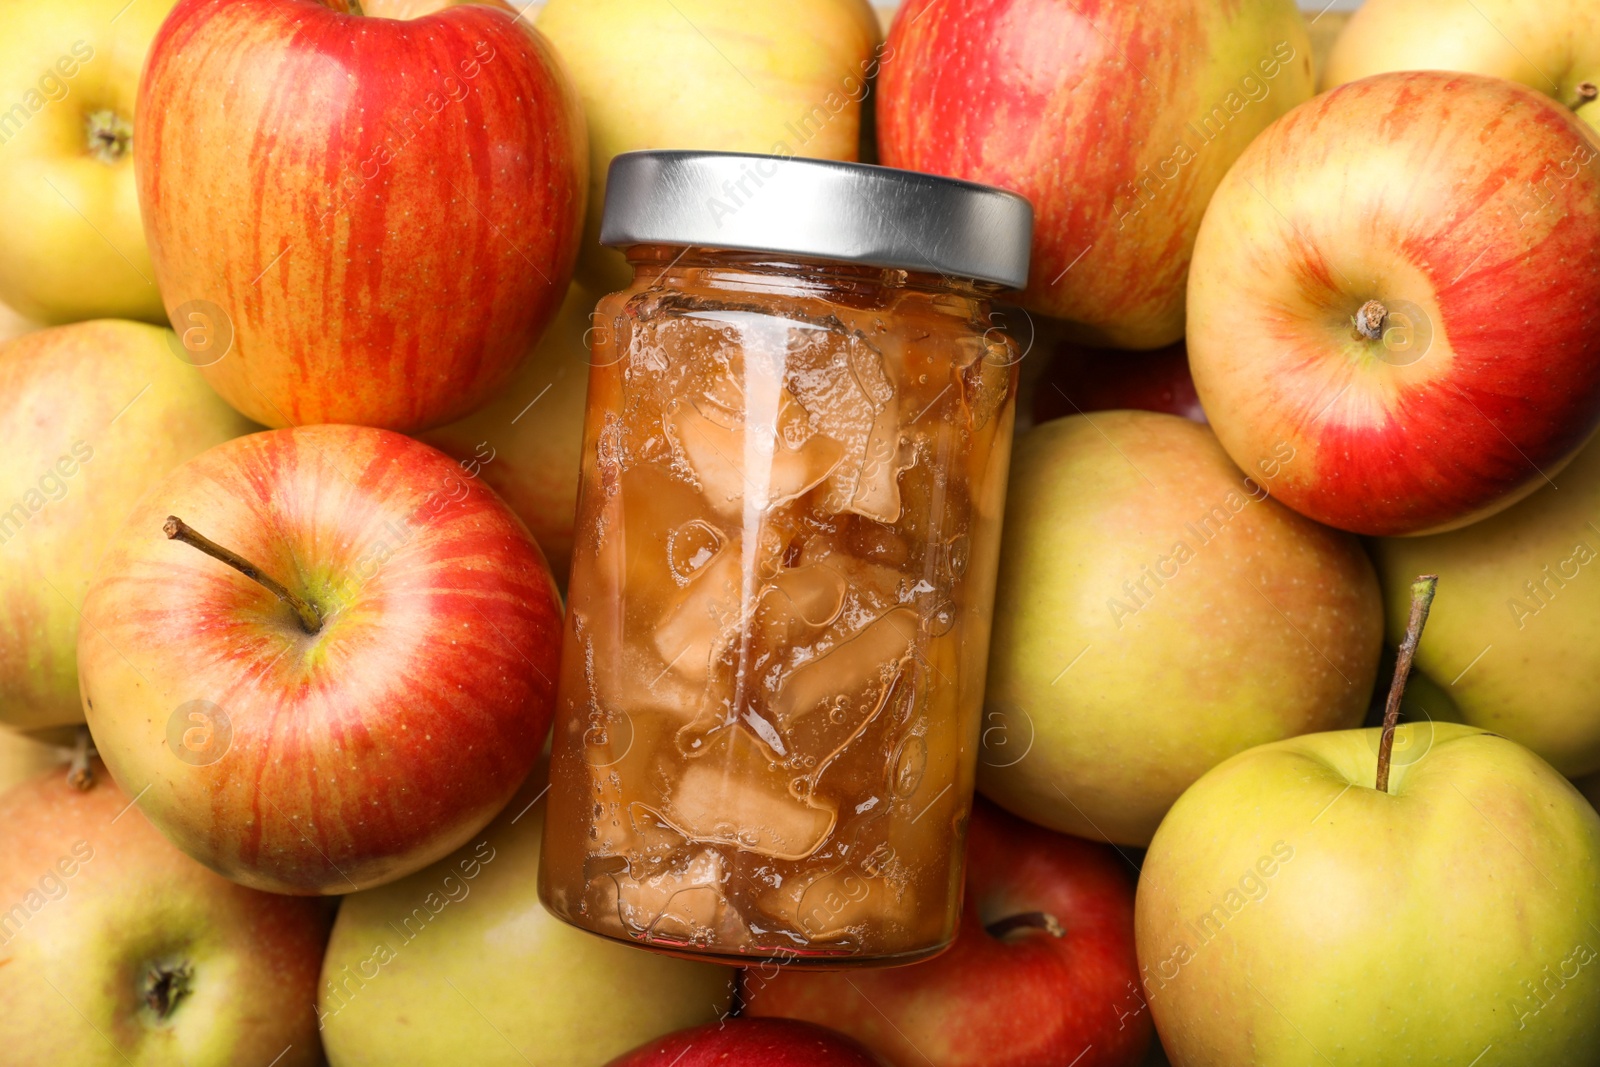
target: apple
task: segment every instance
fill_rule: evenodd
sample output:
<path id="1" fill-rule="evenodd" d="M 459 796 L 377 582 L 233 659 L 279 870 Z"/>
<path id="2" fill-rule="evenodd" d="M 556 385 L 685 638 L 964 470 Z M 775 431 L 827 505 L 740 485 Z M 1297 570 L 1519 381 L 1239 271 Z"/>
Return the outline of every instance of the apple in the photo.
<path id="1" fill-rule="evenodd" d="M 1324 94 L 1273 125 L 1243 154 L 1214 197 L 1197 241 L 1189 294 L 1189 355 L 1199 396 L 1223 446 L 1241 464 L 1286 441 L 1301 455 L 1275 491 L 1283 502 L 1318 521 L 1363 534 L 1397 536 L 1442 531 L 1482 519 L 1532 492 L 1569 459 L 1600 419 L 1600 297 L 1588 279 L 1600 270 L 1600 175 L 1585 127 L 1564 109 L 1520 85 L 1475 75 L 1417 72 L 1377 76 Z M 1532 198 L 1533 183 L 1560 174 L 1549 203 Z"/>
<path id="2" fill-rule="evenodd" d="M 1178 415 L 1199 423 L 1207 422 L 1188 369 L 1187 351 L 1181 342 L 1156 351 L 1134 353 L 1100 349 L 1064 342 L 1055 349 L 1048 371 L 1035 387 L 1034 421 L 1038 423 L 1071 415 L 1106 410 L 1142 410 Z"/>
<path id="3" fill-rule="evenodd" d="M 721 1021 L 671 1034 L 610 1061 L 605 1067 L 723 1067 L 728 1064 L 743 1067 L 881 1067 L 881 1061 L 850 1038 L 814 1024 L 784 1019 L 738 1019 Z"/>
<path id="4" fill-rule="evenodd" d="M 26 733 L 0 727 L 0 794 L 49 770 L 58 767 L 64 777 L 70 759 L 75 738 L 72 728 L 59 728 L 33 733 Z"/>
<path id="5" fill-rule="evenodd" d="M 571 274 L 583 215 L 587 156 L 582 116 L 568 78 L 547 43 L 503 6 L 460 4 L 413 20 L 386 18 L 384 2 L 269 0 L 244 5 L 208 0 L 180 0 L 154 40 L 141 89 L 136 129 L 138 190 L 157 280 L 177 329 L 203 323 L 232 341 L 202 373 L 240 411 L 269 426 L 344 421 L 411 432 L 447 422 L 479 406 L 506 382 L 556 311 Z"/>
<path id="6" fill-rule="evenodd" d="M 1311 55 L 1304 21 L 1292 0 L 1162 0 L 1143 4 L 1063 3 L 1053 0 L 909 0 L 899 8 L 887 39 L 877 116 L 880 157 L 885 165 L 960 177 L 1026 194 L 1036 210 L 1031 275 L 1023 302 L 1030 310 L 1072 322 L 1079 342 L 1122 348 L 1159 348 L 1184 335 L 1185 283 L 1197 230 L 1209 199 L 1233 161 L 1262 128 L 1312 95 Z"/>
<path id="7" fill-rule="evenodd" d="M 1149 1005 L 1166 1053 L 1185 1067 L 1330 1064 L 1597 1064 L 1600 1052 L 1600 815 L 1549 764 L 1512 741 L 1460 723 L 1393 724 L 1435 578 L 1418 579 L 1383 729 L 1326 732 L 1263 745 L 1225 761 L 1184 793 L 1163 822 L 1145 858 L 1136 903 L 1138 953 Z"/>
<path id="8" fill-rule="evenodd" d="M 1372 566 L 1354 538 L 1314 524 L 1276 501 L 1277 488 L 1306 458 L 1288 445 L 1264 453 L 1242 472 L 1230 461 L 1209 429 L 1176 416 L 1137 411 L 1073 416 L 1040 425 L 1019 439 L 1012 459 L 978 765 L 978 790 L 1015 814 L 1053 829 L 1125 845 L 1146 845 L 1171 803 L 1206 770 L 1243 749 L 1292 735 L 1361 724 L 1376 671 L 1383 630 L 1381 599 Z"/>
<path id="9" fill-rule="evenodd" d="M 1600 123 L 1596 84 L 1600 79 L 1600 12 L 1575 0 L 1366 0 L 1337 38 L 1323 74 L 1323 87 L 1330 88 L 1375 74 L 1407 70 L 1444 70 L 1470 72 L 1510 79 L 1553 98 L 1592 125 Z"/>
<path id="10" fill-rule="evenodd" d="M 270 895 L 230 883 L 172 848 L 101 769 L 87 792 L 70 786 L 65 775 L 52 770 L 0 797 L 0 999 L 0 1040 L 10 1063 L 111 1067 L 166 1064 L 272 1064 L 276 1067 L 311 1067 L 322 1062 L 314 1016 L 315 988 L 330 918 L 325 902 Z"/>
<path id="11" fill-rule="evenodd" d="M 588 335 L 599 294 L 575 282 L 554 321 L 509 384 L 484 406 L 462 419 L 427 433 L 422 439 L 463 462 L 501 496 L 534 534 L 560 585 L 564 586 L 572 555 L 581 465 L 589 354 Z"/>
<path id="12" fill-rule="evenodd" d="M 390 431 L 330 425 L 257 433 L 218 446 L 180 467 L 147 494 L 112 541 L 85 601 L 78 661 L 85 712 L 99 749 L 117 780 L 172 842 L 207 866 L 243 884 L 284 893 L 342 893 L 382 884 L 433 863 L 467 842 L 504 806 L 533 766 L 550 724 L 562 618 L 548 569 L 527 530 L 494 494 L 439 451 Z"/>
<path id="13" fill-rule="evenodd" d="M 1592 524 L 1600 518 L 1600 440 L 1587 444 L 1566 468 L 1550 473 L 1551 482 L 1520 503 L 1488 519 L 1459 530 L 1428 537 L 1385 539 L 1373 543 L 1392 634 L 1404 628 L 1408 577 L 1426 570 L 1440 574 L 1439 612 L 1423 637 L 1416 658 L 1423 670 L 1443 684 L 1465 721 L 1519 742 L 1572 778 L 1600 772 L 1600 706 L 1594 698 L 1600 683 L 1600 580 L 1600 536 Z"/>
<path id="14" fill-rule="evenodd" d="M 153 0 L 131 5 L 122 0 L 62 0 L 49 4 L 9 2 L 0 13 L 0 198 L 8 207 L 8 222 L 0 232 L 0 299 L 28 318 L 51 324 L 109 317 L 166 321 L 141 223 L 134 178 L 136 96 L 144 55 L 173 0 Z"/>
<path id="15" fill-rule="evenodd" d="M 772 965 L 745 969 L 743 988 L 749 1014 L 804 1019 L 848 1033 L 898 1067 L 1129 1067 L 1139 1063 L 1150 1041 L 1151 1027 L 1139 989 L 1133 938 L 1133 881 L 1123 860 L 1112 849 L 1030 825 L 981 801 L 974 805 L 968 839 L 966 896 L 961 926 L 952 948 L 933 960 L 902 968 L 814 973 Z"/>
<path id="16" fill-rule="evenodd" d="M 396 882 L 344 897 L 329 945 L 319 992 L 318 1022 L 332 1067 L 454 1067 L 459 1064 L 589 1067 L 666 1032 L 714 1020 L 727 1012 L 734 970 L 640 951 L 577 930 L 552 916 L 529 890 L 537 879 L 545 806 L 545 776 L 535 773 L 501 815 L 452 856 Z"/>
<path id="17" fill-rule="evenodd" d="M 580 271 L 591 285 L 604 291 L 624 288 L 632 275 L 622 253 L 597 243 L 610 159 L 622 152 L 646 149 L 701 149 L 853 161 L 858 158 L 864 97 L 881 61 L 876 51 L 881 35 L 876 15 L 866 0 L 745 0 L 737 4 L 719 0 L 547 0 L 535 23 L 567 62 L 588 121 L 590 187 Z"/>
<path id="18" fill-rule="evenodd" d="M 112 534 L 147 488 L 180 463 L 253 427 L 218 398 L 195 369 L 173 354 L 186 351 L 169 330 L 125 321 L 98 321 L 37 331 L 0 345 L 0 447 L 7 459 L 0 467 L 0 723 L 26 730 L 82 722 L 76 654 L 81 604 L 93 570 Z"/>

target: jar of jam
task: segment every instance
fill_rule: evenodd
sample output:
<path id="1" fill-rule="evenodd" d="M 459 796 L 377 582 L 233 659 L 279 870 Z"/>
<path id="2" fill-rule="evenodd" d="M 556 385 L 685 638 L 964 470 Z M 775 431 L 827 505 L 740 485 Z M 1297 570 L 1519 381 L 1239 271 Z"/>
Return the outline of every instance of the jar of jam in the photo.
<path id="1" fill-rule="evenodd" d="M 800 966 L 911 962 L 947 947 L 957 926 L 1020 353 L 990 315 L 992 297 L 1025 284 L 1032 212 L 1021 196 L 950 179 L 862 165 L 704 152 L 639 152 L 616 157 L 609 175 L 601 241 L 625 250 L 636 274 L 630 288 L 602 299 L 594 316 L 581 498 L 569 597 L 540 884 L 543 902 L 566 922 L 627 943 L 740 965 L 771 959 Z"/>

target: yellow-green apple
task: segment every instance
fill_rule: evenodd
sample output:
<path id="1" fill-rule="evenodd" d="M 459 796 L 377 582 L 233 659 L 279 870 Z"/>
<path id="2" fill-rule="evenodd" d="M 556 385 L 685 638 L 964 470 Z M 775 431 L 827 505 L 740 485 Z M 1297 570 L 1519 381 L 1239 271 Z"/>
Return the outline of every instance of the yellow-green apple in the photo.
<path id="1" fill-rule="evenodd" d="M 172 848 L 100 768 L 87 792 L 69 785 L 65 775 L 52 770 L 0 797 L 0 1001 L 0 1040 L 9 1063 L 70 1064 L 74 1067 L 164 1067 L 169 1064 L 310 1067 L 322 1063 L 314 1016 L 315 988 L 331 915 L 323 901 L 275 896 L 232 884 Z"/>
<path id="2" fill-rule="evenodd" d="M 1139 990 L 1133 935 L 1133 880 L 1124 861 L 1112 849 L 1030 825 L 979 800 L 973 808 L 967 848 L 966 893 L 961 927 L 951 950 L 930 961 L 892 970 L 805 972 L 773 966 L 745 969 L 742 987 L 749 1014 L 804 1019 L 850 1034 L 896 1067 L 1125 1067 L 1140 1063 L 1150 1041 L 1151 1023 Z"/>
<path id="3" fill-rule="evenodd" d="M 1404 629 L 1410 576 L 1426 571 L 1439 574 L 1438 609 L 1421 640 L 1416 662 L 1433 678 L 1441 681 L 1465 721 L 1524 744 L 1565 774 L 1576 777 L 1600 771 L 1600 628 L 1600 531 L 1600 443 L 1587 444 L 1567 467 L 1550 475 L 1553 482 L 1502 513 L 1459 530 L 1428 537 L 1377 540 L 1373 546 L 1392 634 Z"/>
<path id="4" fill-rule="evenodd" d="M 1202 213 L 1230 165 L 1258 132 L 1312 94 L 1311 54 L 1304 21 L 1292 0 L 1164 0 L 1134 5 L 1111 0 L 909 0 L 900 7 L 888 35 L 877 111 L 879 154 L 886 165 L 961 177 L 1026 194 L 1036 209 L 1031 274 L 1023 301 L 1030 309 L 1075 323 L 1075 339 L 1124 348 L 1157 348 L 1183 337 L 1186 274 Z"/>
<path id="5" fill-rule="evenodd" d="M 564 587 L 572 553 L 581 462 L 588 365 L 588 336 L 598 293 L 574 282 L 556 318 L 510 383 L 485 405 L 465 418 L 425 434 L 423 439 L 461 461 L 500 495 L 527 525 L 544 552 L 558 583 Z"/>
<path id="6" fill-rule="evenodd" d="M 1139 958 L 1150 1009 L 1167 1055 L 1185 1067 L 1373 1065 L 1600 1064 L 1600 817 L 1552 767 L 1511 741 L 1462 724 L 1400 725 L 1387 792 L 1375 788 L 1380 729 L 1338 731 L 1284 740 L 1239 754 L 1203 777 L 1175 804 L 1151 844 L 1139 880 L 1136 915 Z"/>
<path id="7" fill-rule="evenodd" d="M 0 7 L 0 202 L 7 204 L 8 222 L 0 231 L 0 298 L 27 317 L 51 324 L 107 317 L 166 321 L 142 227 L 135 186 L 133 124 L 141 68 L 151 41 L 173 0 L 66 0 L 48 5 L 11 0 Z"/>
<path id="8" fill-rule="evenodd" d="M 21 732 L 0 726 L 0 793 L 31 779 L 52 768 L 60 768 L 64 777 L 74 742 L 74 729 L 60 728 L 32 733 Z"/>
<path id="9" fill-rule="evenodd" d="M 318 1010 L 324 1045 L 333 1067 L 449 1067 L 468 1062 L 486 1067 L 589 1067 L 663 1033 L 717 1019 L 729 1007 L 733 970 L 644 952 L 578 931 L 552 916 L 528 889 L 536 883 L 545 810 L 543 776 L 535 774 L 497 819 L 449 858 L 387 886 L 348 896 L 342 902 L 323 968 Z"/>
<path id="10" fill-rule="evenodd" d="M 746 1067 L 881 1067 L 881 1061 L 852 1039 L 815 1024 L 787 1019 L 754 1019 L 738 1018 L 709 1024 L 668 1035 L 610 1061 L 605 1067 L 723 1067 L 734 1063 Z"/>
<path id="11" fill-rule="evenodd" d="M 1297 734 L 1361 724 L 1380 655 L 1383 625 L 1380 595 L 1373 568 L 1355 538 L 1318 526 L 1274 500 L 1279 486 L 1306 457 L 1284 443 L 1247 462 L 1248 475 L 1231 462 L 1208 428 L 1176 416 L 1142 411 L 1073 416 L 1040 425 L 1017 441 L 1005 518 L 978 773 L 979 791 L 1024 818 L 1066 832 L 1127 845 L 1145 845 L 1173 801 L 1206 770 L 1245 748 Z"/>
<path id="12" fill-rule="evenodd" d="M 550 725 L 561 613 L 549 571 L 526 528 L 491 491 L 436 449 L 386 430 L 328 425 L 257 433 L 220 445 L 180 467 L 146 494 L 108 548 L 84 604 L 78 663 L 85 711 L 98 748 L 118 781 L 173 843 L 214 870 L 246 885 L 287 893 L 343 893 L 396 879 L 450 854 L 501 810 L 531 769 Z"/>
<path id="13" fill-rule="evenodd" d="M 215 395 L 194 368 L 173 354 L 185 351 L 170 330 L 124 321 L 96 321 L 34 332 L 0 346 L 0 437 L 7 461 L 0 465 L 0 722 L 25 729 L 82 722 L 76 655 L 80 606 L 102 549 L 143 492 L 173 467 L 253 426 Z"/>
<path id="14" fill-rule="evenodd" d="M 138 191 L 157 279 L 176 328 L 205 324 L 226 331 L 230 344 L 202 370 L 234 407 L 269 426 L 343 421 L 412 432 L 449 421 L 479 405 L 509 378 L 557 309 L 572 271 L 583 214 L 588 162 L 582 115 L 568 78 L 547 43 L 503 6 L 464 3 L 413 20 L 381 18 L 382 4 L 310 0 L 179 0 L 151 46 L 136 122 Z"/>
<path id="15" fill-rule="evenodd" d="M 580 271 L 593 286 L 604 290 L 624 288 L 631 273 L 621 253 L 598 244 L 607 168 L 615 154 L 641 149 L 695 149 L 748 152 L 851 161 L 858 159 L 862 104 L 880 62 L 874 51 L 881 37 L 876 16 L 866 0 L 741 0 L 548 0 L 535 22 L 568 64 L 587 116 L 590 154 L 588 211 Z"/>
<path id="16" fill-rule="evenodd" d="M 1600 89 L 1600 12 L 1578 0 L 1365 0 L 1338 36 L 1321 79 L 1325 89 L 1376 74 L 1408 70 L 1446 70 L 1478 73 L 1514 80 L 1553 98 L 1593 125 L 1600 123 L 1600 107 L 1594 106 Z"/>
<path id="17" fill-rule="evenodd" d="M 1536 489 L 1579 448 L 1600 417 L 1600 152 L 1572 113 L 1522 85 L 1475 75 L 1415 72 L 1381 75 L 1325 93 L 1279 121 L 1247 149 L 1212 199 L 1196 245 L 1189 292 L 1189 356 L 1200 399 L 1224 447 L 1241 464 L 1285 441 L 1301 455 L 1274 491 L 1283 502 L 1320 522 L 1364 534 L 1395 536 L 1441 531 L 1482 519 Z M 1530 190 L 1554 176 L 1552 200 L 1541 203 Z"/>

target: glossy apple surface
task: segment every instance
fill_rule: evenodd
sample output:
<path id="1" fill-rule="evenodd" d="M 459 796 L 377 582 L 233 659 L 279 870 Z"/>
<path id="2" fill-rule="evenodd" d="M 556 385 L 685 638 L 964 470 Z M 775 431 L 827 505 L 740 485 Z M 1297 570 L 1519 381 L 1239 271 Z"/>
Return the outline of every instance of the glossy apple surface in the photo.
<path id="1" fill-rule="evenodd" d="M 933 960 L 901 968 L 804 973 L 770 965 L 745 969 L 743 988 L 750 1014 L 805 1019 L 851 1034 L 897 1067 L 1051 1067 L 1072 1062 L 1077 1067 L 1128 1067 L 1139 1063 L 1150 1041 L 1151 1023 L 1140 996 L 1133 940 L 1133 882 L 1127 862 L 1108 847 L 1042 829 L 980 801 L 974 806 L 968 840 L 966 897 L 961 927 L 952 949 Z"/>
<path id="2" fill-rule="evenodd" d="M 148 0 L 130 5 L 121 0 L 64 0 L 52 4 L 7 3 L 0 10 L 0 202 L 7 204 L 8 222 L 0 231 L 0 299 L 29 318 L 51 324 L 110 317 L 166 321 L 143 231 L 135 186 L 133 128 L 140 72 L 147 49 L 173 0 Z"/>
<path id="3" fill-rule="evenodd" d="M 318 426 L 253 434 L 213 449 L 180 468 L 147 494 L 108 549 L 86 601 L 79 660 L 85 710 L 94 737 L 112 772 L 156 825 L 183 850 L 231 879 L 281 893 L 341 893 L 367 888 L 412 872 L 453 852 L 499 812 L 532 767 L 550 724 L 561 612 L 548 570 L 528 532 L 503 503 L 446 455 L 401 435 L 366 427 Z M 321 628 L 309 633 L 290 606 L 244 575 L 162 531 L 173 515 L 290 587 L 320 614 Z"/>
<path id="4" fill-rule="evenodd" d="M 587 151 L 576 95 L 548 44 L 504 7 L 468 3 L 409 20 L 354 15 L 313 0 L 180 0 L 153 43 L 139 102 L 137 173 L 147 238 L 168 311 L 181 330 L 198 314 L 217 320 L 233 333 L 231 351 L 203 369 L 209 381 L 235 407 L 268 426 L 347 421 L 412 432 L 466 414 L 507 381 L 558 307 L 574 263 L 584 206 Z"/>
<path id="5" fill-rule="evenodd" d="M 321 1063 L 314 1010 L 315 988 L 330 918 L 325 902 L 270 895 L 233 884 L 186 857 L 163 838 L 99 766 L 94 787 L 85 792 L 69 786 L 64 773 L 52 770 L 0 797 L 0 944 L 0 1039 L 7 1064 L 71 1064 L 75 1067 L 164 1067 L 172 1064 L 310 1067 Z"/>
<path id="6" fill-rule="evenodd" d="M 1188 354 L 1200 398 L 1224 447 L 1242 465 L 1286 441 L 1302 455 L 1275 492 L 1283 502 L 1318 521 L 1366 535 L 1411 535 L 1462 526 L 1500 510 L 1543 484 L 1586 439 L 1600 415 L 1600 153 L 1571 112 L 1520 85 L 1474 75 L 1418 72 L 1382 75 L 1323 94 L 1277 123 L 1248 148 L 1213 198 L 1197 241 L 1189 294 Z M 1537 183 L 1560 174 L 1548 203 L 1532 194 Z"/>
<path id="7" fill-rule="evenodd" d="M 722 1021 L 668 1035 L 609 1062 L 605 1067 L 723 1067 L 737 1064 L 752 1067 L 881 1067 L 880 1061 L 852 1039 L 814 1024 L 784 1019 L 739 1019 Z"/>
<path id="8" fill-rule="evenodd" d="M 1274 500 L 1278 487 L 1305 458 L 1290 446 L 1262 454 L 1244 473 L 1228 458 L 1209 429 L 1175 416 L 1141 412 L 1104 412 L 1047 422 L 1018 439 L 1009 485 L 978 766 L 978 790 L 1021 817 L 1061 831 L 1126 845 L 1146 845 L 1170 804 L 1201 774 L 1238 751 L 1292 735 L 1361 724 L 1371 690 L 1383 632 L 1381 599 L 1372 566 L 1354 538 L 1317 525 Z"/>
<path id="9" fill-rule="evenodd" d="M 647 953 L 578 931 L 548 913 L 529 889 L 536 883 L 545 810 L 543 775 L 535 773 L 497 819 L 450 857 L 391 884 L 344 898 L 323 968 L 318 1014 L 331 1067 L 453 1067 L 466 1061 L 486 1067 L 589 1067 L 659 1035 L 716 1019 L 728 1009 L 734 970 Z"/>
<path id="10" fill-rule="evenodd" d="M 910 0 L 899 7 L 887 39 L 877 114 L 879 151 L 885 165 L 954 176 L 1014 190 L 1028 197 L 1036 210 L 1030 282 L 1022 301 L 1032 310 L 1077 324 L 1077 340 L 1122 348 L 1157 348 L 1178 341 L 1184 334 L 1185 283 L 1197 230 L 1208 201 L 1230 165 L 1257 133 L 1312 94 L 1311 53 L 1304 20 L 1291 0 L 1164 0 L 1136 5 L 1107 0 Z"/>
<path id="11" fill-rule="evenodd" d="M 1242 753 L 1200 779 L 1173 807 L 1146 855 L 1135 909 L 1143 983 L 1161 1040 L 1173 1063 L 1191 1067 L 1408 1063 L 1423 1067 L 1483 1063 L 1593 1065 L 1600 1056 L 1600 816 L 1545 762 L 1515 743 L 1466 725 L 1421 723 L 1399 726 L 1388 794 L 1373 789 L 1380 730 L 1340 731 L 1290 739 Z"/>
<path id="12" fill-rule="evenodd" d="M 37 331 L 0 345 L 0 538 L 0 722 L 23 730 L 83 722 L 76 654 L 81 607 L 93 570 L 115 531 L 142 494 L 170 470 L 206 449 L 254 428 L 211 391 L 197 371 L 173 354 L 184 351 L 170 331 L 144 324 L 106 320 Z"/>

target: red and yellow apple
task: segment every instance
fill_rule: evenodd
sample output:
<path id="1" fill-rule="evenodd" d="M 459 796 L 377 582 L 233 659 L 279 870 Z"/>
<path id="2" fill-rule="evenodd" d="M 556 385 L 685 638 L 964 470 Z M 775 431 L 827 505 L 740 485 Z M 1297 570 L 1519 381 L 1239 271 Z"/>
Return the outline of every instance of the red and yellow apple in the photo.
<path id="1" fill-rule="evenodd" d="M 384 883 L 447 856 L 483 827 L 505 804 L 534 764 L 550 723 L 561 613 L 549 571 L 527 530 L 495 495 L 441 452 L 390 431 L 346 426 L 315 426 L 253 434 L 212 449 L 181 467 L 148 493 L 109 546 L 84 605 L 79 660 L 84 709 L 99 749 L 117 780 L 173 843 L 221 874 L 250 886 L 286 893 L 343 893 Z M 184 524 L 280 586 L 283 596 L 196 547 Z"/>
<path id="2" fill-rule="evenodd" d="M 1571 457 L 1600 419 L 1600 153 L 1571 112 L 1519 84 L 1474 75 L 1418 72 L 1382 75 L 1327 92 L 1279 121 L 1250 146 L 1219 188 L 1200 230 L 1189 291 L 1189 355 L 1198 394 L 1222 444 L 1241 465 L 1287 441 L 1300 457 L 1274 491 L 1280 500 L 1318 521 L 1363 534 L 1394 536 L 1445 530 L 1478 520 L 1531 493 Z"/>
<path id="3" fill-rule="evenodd" d="M 508 379 L 556 311 L 571 274 L 583 215 L 587 156 L 582 114 L 566 74 L 545 41 L 504 7 L 466 3 L 409 21 L 362 14 L 342 0 L 263 0 L 250 4 L 180 0 L 155 40 L 140 91 L 136 167 L 146 232 L 166 307 L 180 332 L 199 314 L 230 332 L 231 346 L 203 368 L 208 380 L 236 408 L 268 426 L 343 421 L 413 432 L 448 421 L 478 406 Z"/>
<path id="4" fill-rule="evenodd" d="M 1033 826 L 980 801 L 974 805 L 967 847 L 967 889 L 961 927 L 951 950 L 930 961 L 889 970 L 808 972 L 774 966 L 746 968 L 742 987 L 750 1015 L 804 1019 L 850 1034 L 897 1067 L 1126 1067 L 1140 1063 L 1150 1041 L 1151 1023 L 1140 992 L 1133 938 L 1133 881 L 1125 862 L 1112 849 Z"/>
<path id="5" fill-rule="evenodd" d="M 735 1064 L 741 1067 L 881 1067 L 878 1059 L 849 1037 L 813 1024 L 787 1019 L 738 1019 L 720 1021 L 668 1035 L 610 1061 L 605 1067 L 724 1067 Z"/>
<path id="6" fill-rule="evenodd" d="M 1035 207 L 1031 280 L 1022 301 L 1032 310 L 1075 323 L 1075 339 L 1120 348 L 1157 348 L 1183 337 L 1186 278 L 1195 237 L 1208 201 L 1234 160 L 1259 131 L 1312 94 L 1311 53 L 1304 21 L 1292 0 L 1167 0 L 1137 4 L 1100 0 L 909 0 L 899 8 L 886 44 L 877 115 L 880 156 L 886 165 L 965 178 L 1023 193 Z"/>

